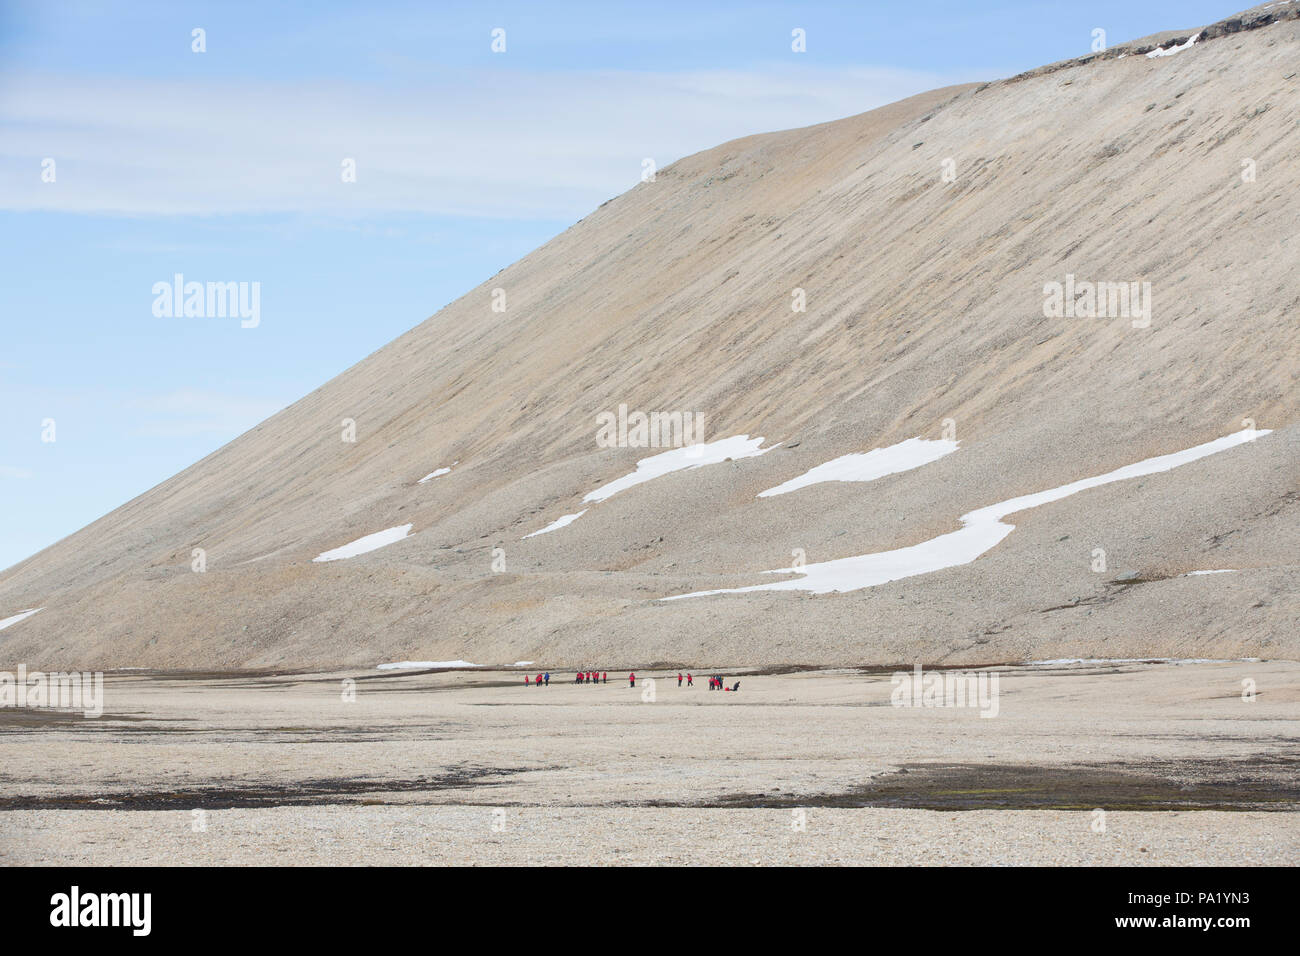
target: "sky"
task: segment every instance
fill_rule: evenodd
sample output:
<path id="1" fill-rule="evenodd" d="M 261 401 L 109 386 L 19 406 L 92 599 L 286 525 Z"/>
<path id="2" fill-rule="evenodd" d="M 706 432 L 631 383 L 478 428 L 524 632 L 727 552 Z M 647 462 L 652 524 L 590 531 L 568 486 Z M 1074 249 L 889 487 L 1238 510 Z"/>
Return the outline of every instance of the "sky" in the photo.
<path id="1" fill-rule="evenodd" d="M 1090 51 L 1098 27 L 1112 43 L 1215 21 L 1239 9 L 1223 2 L 980 2 L 621 3 L 601 2 L 355 3 L 0 1 L 0 570 L 20 561 L 158 484 L 335 376 L 639 181 L 646 158 L 658 166 L 740 136 L 840 119 L 937 86 L 1002 77 Z M 187 282 L 235 282 L 258 294 L 256 316 L 170 314 L 157 288 L 181 275 Z M 793 50 L 795 30 L 803 31 L 805 50 Z"/>

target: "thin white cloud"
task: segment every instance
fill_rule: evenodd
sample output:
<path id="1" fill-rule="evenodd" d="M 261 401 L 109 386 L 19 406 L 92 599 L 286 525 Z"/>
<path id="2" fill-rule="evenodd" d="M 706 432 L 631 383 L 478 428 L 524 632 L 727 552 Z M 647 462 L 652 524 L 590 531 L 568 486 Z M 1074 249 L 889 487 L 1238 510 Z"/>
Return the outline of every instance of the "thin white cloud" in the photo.
<path id="1" fill-rule="evenodd" d="M 0 478 L 27 479 L 33 477 L 33 473 L 28 470 L 14 466 L 0 465 Z"/>
<path id="2" fill-rule="evenodd" d="M 738 136 L 817 123 L 851 115 L 964 77 L 875 68 L 825 69 L 780 65 L 761 71 L 526 73 L 440 75 L 399 91 L 377 87 L 180 82 L 8 75 L 0 89 L 0 173 L 7 182 L 0 208 L 145 215 L 295 212 L 349 217 L 391 212 L 522 218 L 575 218 L 638 182 L 643 157 L 660 166 Z M 42 183 L 40 162 L 48 156 L 56 161 L 56 182 Z M 357 183 L 344 184 L 340 175 L 345 157 L 357 162 Z"/>

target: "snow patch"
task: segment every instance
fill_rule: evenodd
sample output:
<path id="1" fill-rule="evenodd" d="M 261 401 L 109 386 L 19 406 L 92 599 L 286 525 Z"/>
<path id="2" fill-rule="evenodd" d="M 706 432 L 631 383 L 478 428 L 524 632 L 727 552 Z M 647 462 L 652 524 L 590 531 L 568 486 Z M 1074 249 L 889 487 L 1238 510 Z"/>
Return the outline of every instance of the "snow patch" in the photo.
<path id="1" fill-rule="evenodd" d="M 1189 572 L 1184 576 L 1194 576 L 1209 575 L 1229 573 L 1235 573 L 1237 569 L 1212 569 L 1210 570 L 1198 570 Z"/>
<path id="2" fill-rule="evenodd" d="M 461 660 L 453 661 L 403 661 L 378 665 L 376 669 L 385 670 L 416 669 L 441 669 L 464 668 L 476 668 L 482 666 Z"/>
<path id="3" fill-rule="evenodd" d="M 970 563 L 994 547 L 1013 531 L 1015 526 L 1001 520 L 1011 514 L 1057 501 L 1082 491 L 1126 479 L 1160 473 L 1253 440 L 1271 431 L 1247 429 L 1186 450 L 1141 461 L 1098 476 L 1082 479 L 1053 489 L 1021 496 L 973 511 L 961 517 L 963 528 L 907 548 L 764 572 L 774 574 L 800 574 L 801 578 L 747 587 L 710 590 L 665 597 L 659 600 L 673 600 L 717 594 L 786 590 L 802 590 L 817 594 L 852 591 Z"/>
<path id="4" fill-rule="evenodd" d="M 816 483 L 833 481 L 848 482 L 869 482 L 888 475 L 910 470 L 939 459 L 957 450 L 958 442 L 948 440 L 928 440 L 917 437 L 888 447 L 878 448 L 866 453 L 844 455 L 817 466 L 801 475 L 775 487 L 759 493 L 758 497 L 769 497 L 787 493 Z"/>
<path id="5" fill-rule="evenodd" d="M 1164 48 L 1158 48 L 1151 51 L 1146 54 L 1147 58 L 1153 58 L 1173 55 L 1189 48 L 1195 44 L 1200 36 L 1199 32 L 1186 40 L 1183 44 Z"/>
<path id="6" fill-rule="evenodd" d="M 413 524 L 408 524 L 388 529 L 365 536 L 341 547 L 326 551 L 314 558 L 312 562 L 324 562 L 345 559 L 376 550 L 406 538 Z"/>
<path id="7" fill-rule="evenodd" d="M 773 449 L 759 449 L 765 439 L 761 436 L 751 439 L 745 434 L 724 439 L 670 450 L 638 461 L 634 472 L 607 484 L 590 493 L 584 498 L 583 502 L 600 502 L 630 488 L 676 471 L 693 469 L 726 461 L 758 456 Z"/>
<path id="8" fill-rule="evenodd" d="M 723 462 L 762 455 L 776 447 L 759 449 L 765 439 L 761 436 L 752 439 L 745 434 L 707 443 L 702 443 L 670 450 L 638 461 L 636 470 L 597 489 L 584 497 L 583 503 L 600 502 L 630 488 L 676 471 L 692 469 Z M 526 538 L 556 530 L 573 522 L 589 509 L 574 514 L 566 515 L 542 529 L 524 536 Z"/>
<path id="9" fill-rule="evenodd" d="M 1143 658 L 1121 659 L 1103 659 L 1061 658 L 1057 659 L 1038 660 L 1026 662 L 1030 666 L 1089 665 L 1112 664 L 1151 663 L 1168 664 L 1195 664 L 1259 662 L 1259 658 L 1224 659 Z"/>
<path id="10" fill-rule="evenodd" d="M 433 479 L 449 473 L 453 467 L 460 462 L 456 461 L 450 466 L 437 469 L 417 481 L 417 484 L 423 484 Z"/>
<path id="11" fill-rule="evenodd" d="M 586 513 L 587 508 L 581 511 L 573 514 L 565 515 L 543 528 L 522 537 L 525 539 L 544 534 L 562 528 L 573 522 Z"/>
<path id="12" fill-rule="evenodd" d="M 0 630 L 7 628 L 35 614 L 45 608 L 36 608 L 23 611 L 10 617 L 0 620 Z"/>

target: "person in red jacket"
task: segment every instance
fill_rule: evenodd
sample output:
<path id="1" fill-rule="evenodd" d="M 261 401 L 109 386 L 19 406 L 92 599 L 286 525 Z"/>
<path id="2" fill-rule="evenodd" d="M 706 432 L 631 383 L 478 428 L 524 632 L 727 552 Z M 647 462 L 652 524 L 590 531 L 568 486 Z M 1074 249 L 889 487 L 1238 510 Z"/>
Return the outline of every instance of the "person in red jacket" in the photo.
<path id="1" fill-rule="evenodd" d="M 688 687 L 693 687 L 693 676 L 688 672 L 686 676 L 687 684 Z"/>
<path id="2" fill-rule="evenodd" d="M 537 673 L 535 680 L 535 686 L 541 686 L 543 678 L 541 673 Z"/>
<path id="3" fill-rule="evenodd" d="M 525 685 L 528 686 L 530 685 L 530 680 L 529 675 L 525 674 Z"/>
<path id="4" fill-rule="evenodd" d="M 678 672 L 677 677 L 677 681 L 679 689 L 682 686 L 683 676 L 682 672 Z"/>
<path id="5" fill-rule="evenodd" d="M 635 688 L 635 680 L 636 680 L 634 672 L 629 673 L 629 679 L 630 687 Z"/>

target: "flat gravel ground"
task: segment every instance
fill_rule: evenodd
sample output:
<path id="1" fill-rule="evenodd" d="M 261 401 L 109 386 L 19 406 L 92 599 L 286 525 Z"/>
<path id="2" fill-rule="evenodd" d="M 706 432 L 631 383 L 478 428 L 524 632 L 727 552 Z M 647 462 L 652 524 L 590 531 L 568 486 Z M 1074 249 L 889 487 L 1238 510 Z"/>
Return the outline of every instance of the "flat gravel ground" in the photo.
<path id="1" fill-rule="evenodd" d="M 732 865 L 1293 865 L 1300 860 L 1300 831 L 1294 814 L 1243 812 L 1108 813 L 1105 832 L 1093 832 L 1093 813 L 1060 811 L 989 811 L 947 812 L 883 809 L 809 809 L 803 831 L 794 831 L 794 811 L 762 809 L 600 808 L 506 808 L 503 817 L 481 806 L 402 807 L 329 807 L 209 811 L 204 832 L 194 832 L 191 812 L 21 811 L 5 814 L 0 863 L 13 864 L 160 865 Z"/>
<path id="2" fill-rule="evenodd" d="M 892 706 L 894 675 L 845 669 L 778 674 L 728 672 L 740 693 L 681 688 L 665 675 L 644 670 L 634 691 L 623 681 L 587 688 L 564 682 L 526 690 L 515 671 L 280 675 L 115 675 L 106 682 L 104 714 L 96 718 L 32 709 L 0 711 L 0 741 L 7 759 L 0 787 L 0 864 L 728 863 L 1158 864 L 1296 864 L 1300 859 L 1297 717 L 1300 712 L 1300 664 L 1286 662 L 1005 666 L 983 673 L 999 692 L 981 708 Z"/>

